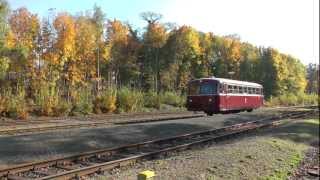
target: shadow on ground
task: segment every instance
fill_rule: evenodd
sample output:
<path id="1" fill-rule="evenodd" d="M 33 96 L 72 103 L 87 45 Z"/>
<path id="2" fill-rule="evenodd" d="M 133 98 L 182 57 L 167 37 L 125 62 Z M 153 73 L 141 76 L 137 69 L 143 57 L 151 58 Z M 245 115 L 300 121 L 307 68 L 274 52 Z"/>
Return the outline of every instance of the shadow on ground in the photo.
<path id="1" fill-rule="evenodd" d="M 0 137 L 0 165 L 3 164 L 9 165 L 14 164 L 33 161 L 37 160 L 64 156 L 87 151 L 114 147 L 127 144 L 140 142 L 153 139 L 166 137 L 208 129 L 208 127 L 194 124 L 174 123 L 168 123 L 164 124 L 138 125 L 108 128 L 88 129 L 63 131 L 62 133 L 55 132 L 9 137 Z"/>
<path id="2" fill-rule="evenodd" d="M 312 144 L 313 145 L 319 145 L 319 119 L 317 114 L 316 116 L 306 117 L 308 118 L 291 119 L 286 122 L 280 126 L 275 128 L 269 129 L 264 130 L 258 133 L 258 136 L 271 136 L 285 140 L 290 140 L 294 142 L 307 144 L 308 145 Z"/>

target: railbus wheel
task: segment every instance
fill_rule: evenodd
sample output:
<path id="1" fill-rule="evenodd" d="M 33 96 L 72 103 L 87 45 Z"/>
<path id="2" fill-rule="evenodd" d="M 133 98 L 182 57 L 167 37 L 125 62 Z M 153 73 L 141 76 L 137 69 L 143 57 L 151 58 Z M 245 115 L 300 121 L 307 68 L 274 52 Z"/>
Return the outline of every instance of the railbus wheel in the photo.
<path id="1" fill-rule="evenodd" d="M 205 113 L 209 116 L 213 116 L 213 112 L 207 112 Z"/>

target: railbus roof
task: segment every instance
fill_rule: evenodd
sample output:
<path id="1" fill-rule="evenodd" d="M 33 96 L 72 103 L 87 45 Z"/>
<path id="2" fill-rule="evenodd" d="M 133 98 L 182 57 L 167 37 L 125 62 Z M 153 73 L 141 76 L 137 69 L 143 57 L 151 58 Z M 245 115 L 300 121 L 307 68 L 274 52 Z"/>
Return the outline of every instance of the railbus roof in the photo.
<path id="1" fill-rule="evenodd" d="M 262 88 L 262 85 L 261 85 L 257 83 L 250 82 L 244 81 L 235 80 L 222 78 L 211 77 L 205 78 L 195 79 L 190 82 L 200 80 L 215 80 L 221 82 L 219 83 L 223 83 L 235 85 L 242 85 L 254 87 L 258 87 Z"/>

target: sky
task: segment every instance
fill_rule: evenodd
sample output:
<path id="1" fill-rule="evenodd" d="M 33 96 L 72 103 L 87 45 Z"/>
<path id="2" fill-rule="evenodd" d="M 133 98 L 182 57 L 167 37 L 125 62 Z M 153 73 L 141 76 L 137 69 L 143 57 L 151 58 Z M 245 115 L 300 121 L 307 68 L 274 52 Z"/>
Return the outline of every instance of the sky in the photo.
<path id="1" fill-rule="evenodd" d="M 123 21 L 127 21 L 132 24 L 137 28 L 142 28 L 146 25 L 139 15 L 142 12 L 151 11 L 159 13 L 163 15 L 162 22 L 172 22 L 181 25 L 189 25 L 203 32 L 212 32 L 218 35 L 238 34 L 242 41 L 251 43 L 257 46 L 273 47 L 284 53 L 289 54 L 300 59 L 304 64 L 313 63 L 319 63 L 319 0 L 156 0 L 57 0 L 8 0 L 12 10 L 21 7 L 27 7 L 29 11 L 37 14 L 41 17 L 48 17 L 48 9 L 53 8 L 55 12 L 67 11 L 72 14 L 92 9 L 95 4 L 102 7 L 108 18 L 112 19 L 115 18 Z"/>

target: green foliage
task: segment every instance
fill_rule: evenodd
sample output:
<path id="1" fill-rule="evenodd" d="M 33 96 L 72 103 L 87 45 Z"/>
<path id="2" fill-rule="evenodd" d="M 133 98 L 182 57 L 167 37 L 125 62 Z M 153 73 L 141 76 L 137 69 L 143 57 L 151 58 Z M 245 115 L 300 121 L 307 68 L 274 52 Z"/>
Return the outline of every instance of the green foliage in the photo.
<path id="1" fill-rule="evenodd" d="M 35 113 L 39 115 L 49 116 L 53 116 L 55 114 L 54 109 L 58 104 L 59 102 L 59 97 L 58 93 L 55 88 L 51 88 L 48 86 L 42 86 L 37 92 L 35 96 Z"/>
<path id="2" fill-rule="evenodd" d="M 316 94 L 311 94 L 301 93 L 301 92 L 296 94 L 292 93 L 289 93 L 285 94 L 275 97 L 271 96 L 267 102 L 265 104 L 268 106 L 286 106 L 305 105 L 317 105 L 318 103 L 318 95 Z"/>
<path id="3" fill-rule="evenodd" d="M 4 94 L 4 97 L 0 98 L 1 99 L 0 110 L 1 111 L 0 113 L 3 114 L 8 117 L 18 119 L 25 119 L 27 118 L 29 114 L 28 110 L 28 106 L 25 99 L 25 92 L 22 88 L 18 88 L 16 93 L 12 93 L 12 91 L 11 89 L 7 90 Z"/>
<path id="4" fill-rule="evenodd" d="M 71 114 L 73 115 L 82 114 L 87 115 L 93 112 L 93 107 L 92 100 L 91 89 L 84 88 L 82 89 L 77 90 L 72 100 L 72 104 L 73 106 Z"/>
<path id="5" fill-rule="evenodd" d="M 150 91 L 144 94 L 144 106 L 148 108 L 154 108 L 159 109 L 161 104 L 161 95 L 158 95 L 156 92 Z"/>
<path id="6" fill-rule="evenodd" d="M 9 59 L 7 57 L 3 57 L 1 58 L 0 59 L 0 80 L 4 79 L 9 68 Z"/>
<path id="7" fill-rule="evenodd" d="M 164 104 L 171 105 L 177 107 L 183 107 L 185 103 L 185 99 L 186 99 L 185 97 L 180 95 L 180 94 L 173 92 L 166 92 L 162 94 L 161 101 Z"/>
<path id="8" fill-rule="evenodd" d="M 135 112 L 140 110 L 143 106 L 143 93 L 139 91 L 135 90 L 131 90 L 128 88 L 121 88 L 121 89 L 117 91 L 117 108 L 118 112 Z"/>
<path id="9" fill-rule="evenodd" d="M 96 97 L 93 103 L 94 107 L 94 112 L 99 114 L 100 113 L 105 113 L 114 112 L 116 109 L 116 90 L 110 88 L 105 90 L 101 93 L 101 94 Z"/>
<path id="10" fill-rule="evenodd" d="M 63 99 L 59 98 L 58 101 L 58 102 L 53 108 L 53 115 L 56 116 L 68 116 L 70 113 L 72 109 L 72 104 L 69 102 Z"/>

